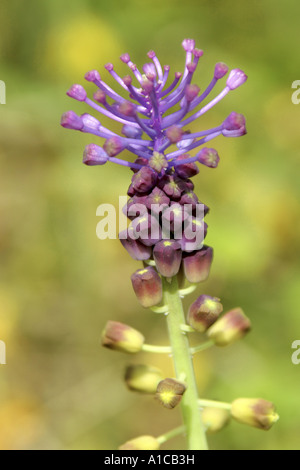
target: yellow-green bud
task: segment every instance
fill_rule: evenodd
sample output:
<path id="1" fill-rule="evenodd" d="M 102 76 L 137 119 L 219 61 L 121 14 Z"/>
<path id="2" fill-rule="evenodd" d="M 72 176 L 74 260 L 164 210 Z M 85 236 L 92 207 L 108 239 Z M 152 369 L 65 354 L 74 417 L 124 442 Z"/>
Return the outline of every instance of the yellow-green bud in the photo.
<path id="1" fill-rule="evenodd" d="M 219 319 L 208 329 L 207 334 L 210 339 L 214 342 L 216 346 L 222 347 L 231 344 L 245 336 L 251 328 L 251 322 L 245 315 L 241 308 L 236 308 L 226 313 L 223 317 Z"/>
<path id="2" fill-rule="evenodd" d="M 148 435 L 144 435 L 128 441 L 119 447 L 119 450 L 158 450 L 160 447 L 158 440 L 154 437 Z"/>
<path id="3" fill-rule="evenodd" d="M 185 391 L 186 391 L 186 387 L 184 383 L 175 379 L 170 378 L 166 378 L 160 382 L 157 387 L 156 396 L 158 400 L 165 408 L 172 409 L 177 406 L 180 402 Z"/>
<path id="4" fill-rule="evenodd" d="M 158 384 L 163 378 L 161 370 L 157 368 L 151 366 L 139 364 L 137 365 L 131 365 L 126 368 L 125 375 L 125 381 L 127 386 L 130 390 L 140 392 L 142 393 L 155 394 Z"/>
<path id="5" fill-rule="evenodd" d="M 202 420 L 205 427 L 207 433 L 212 434 L 216 433 L 223 429 L 230 421 L 230 413 L 228 410 L 217 408 L 209 407 L 205 407 L 202 413 Z"/>
<path id="6" fill-rule="evenodd" d="M 264 430 L 268 430 L 278 421 L 279 417 L 276 412 L 274 404 L 268 401 L 261 399 L 255 399 L 241 398 L 236 400 L 232 403 L 231 412 L 232 417 L 239 422 L 245 424 Z"/>
<path id="7" fill-rule="evenodd" d="M 125 324 L 113 321 L 108 321 L 102 334 L 102 338 L 101 342 L 102 346 L 107 348 L 124 352 L 129 353 L 136 353 L 140 351 L 144 343 L 144 336 L 140 332 L 129 326 Z"/>

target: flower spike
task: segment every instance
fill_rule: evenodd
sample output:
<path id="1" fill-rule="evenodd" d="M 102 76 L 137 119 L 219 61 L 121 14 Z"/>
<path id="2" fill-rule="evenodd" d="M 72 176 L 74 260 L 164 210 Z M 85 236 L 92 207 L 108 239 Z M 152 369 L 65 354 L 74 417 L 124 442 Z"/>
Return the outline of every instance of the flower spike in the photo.
<path id="1" fill-rule="evenodd" d="M 133 290 L 140 305 L 166 318 L 170 344 L 162 346 L 145 343 L 143 334 L 128 325 L 109 320 L 103 331 L 101 340 L 103 347 L 132 354 L 137 353 L 166 354 L 173 362 L 176 378 L 164 378 L 163 372 L 151 366 L 136 364 L 127 366 L 124 379 L 129 390 L 152 395 L 167 409 L 172 409 L 181 404 L 183 425 L 157 437 L 146 434 L 130 440 L 120 446 L 119 450 L 158 450 L 169 438 L 185 434 L 189 450 L 207 450 L 206 433 L 219 432 L 231 419 L 266 430 L 275 423 L 278 417 L 272 404 L 263 400 L 249 399 L 237 399 L 232 404 L 199 399 L 192 355 L 214 346 L 222 347 L 231 344 L 245 336 L 251 328 L 250 321 L 240 308 L 230 310 L 221 317 L 223 306 L 217 297 L 202 294 L 193 302 L 185 316 L 181 299 L 195 290 L 196 284 L 208 280 L 213 258 L 213 249 L 204 244 L 208 229 L 206 217 L 210 209 L 197 198 L 193 180 L 205 166 L 212 169 L 219 167 L 220 155 L 211 142 L 218 137 L 240 137 L 246 134 L 246 121 L 244 115 L 234 111 L 206 129 L 200 125 L 190 130 L 189 125 L 208 112 L 228 95 L 246 82 L 248 76 L 239 68 L 230 69 L 222 62 L 218 62 L 212 71 L 210 81 L 204 87 L 195 80 L 197 67 L 203 54 L 194 39 L 186 38 L 181 42 L 185 54 L 183 70 L 169 80 L 170 66 L 162 64 L 153 50 L 148 52 L 146 62 L 140 69 L 126 52 L 120 57 L 125 74 L 119 74 L 111 61 L 104 66 L 104 73 L 113 78 L 122 95 L 109 86 L 97 70 L 86 72 L 85 79 L 96 87 L 90 99 L 84 87 L 76 83 L 66 92 L 69 97 L 89 107 L 91 111 L 78 116 L 73 110 L 62 114 L 61 126 L 88 134 L 100 140 L 85 146 L 83 163 L 88 166 L 102 166 L 110 162 L 130 169 L 130 180 L 127 192 L 128 198 L 122 210 L 127 222 L 126 228 L 120 231 L 119 240 L 133 260 L 142 262 L 142 268 L 135 271 L 131 277 Z M 190 333 L 196 336 L 206 334 L 208 341 L 201 341 L 192 348 L 189 338 Z M 102 116 L 114 121 L 113 131 L 102 124 Z M 221 91 L 213 93 L 218 85 Z"/>

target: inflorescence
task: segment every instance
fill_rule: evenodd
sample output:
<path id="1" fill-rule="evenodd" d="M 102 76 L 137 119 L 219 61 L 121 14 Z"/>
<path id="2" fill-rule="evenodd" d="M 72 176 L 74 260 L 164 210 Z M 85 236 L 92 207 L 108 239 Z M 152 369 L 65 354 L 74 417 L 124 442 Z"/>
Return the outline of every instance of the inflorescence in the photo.
<path id="1" fill-rule="evenodd" d="M 220 159 L 217 150 L 205 146 L 212 140 L 221 135 L 228 137 L 239 137 L 246 133 L 245 119 L 243 115 L 233 111 L 219 126 L 198 132 L 191 132 L 187 126 L 210 110 L 231 91 L 236 89 L 246 81 L 247 77 L 241 69 L 234 69 L 229 72 L 224 89 L 207 104 L 201 105 L 215 87 L 218 82 L 228 74 L 228 67 L 222 62 L 216 64 L 211 82 L 201 94 L 198 85 L 191 83 L 203 52 L 195 47 L 195 40 L 185 39 L 182 44 L 186 54 L 184 73 L 176 72 L 173 82 L 167 86 L 170 69 L 168 65 L 162 67 L 154 51 L 147 53 L 151 62 L 144 64 L 142 73 L 131 60 L 129 54 L 123 54 L 120 59 L 130 69 L 136 80 L 135 86 L 130 75 L 121 78 L 114 69 L 113 64 L 108 63 L 105 67 L 119 85 L 129 93 L 130 100 L 126 100 L 103 81 L 98 71 L 92 70 L 85 75 L 86 80 L 98 86 L 91 101 L 84 88 L 78 84 L 73 85 L 67 93 L 71 97 L 88 105 L 95 111 L 122 124 L 122 137 L 104 127 L 98 119 L 87 113 L 78 116 L 73 110 L 63 114 L 61 123 L 63 127 L 78 130 L 106 139 L 103 146 L 92 144 L 87 145 L 84 152 L 83 162 L 87 165 L 101 165 L 110 162 L 129 167 L 134 173 L 128 192 L 130 199 L 125 209 L 126 214 L 132 221 L 127 233 L 120 233 L 120 239 L 133 258 L 140 260 L 150 259 L 152 255 L 152 247 L 162 239 L 177 239 L 183 253 L 195 251 L 202 248 L 207 229 L 203 219 L 208 211 L 206 206 L 202 204 L 203 216 L 196 212 L 196 207 L 200 208 L 200 201 L 193 191 L 194 185 L 191 178 L 199 173 L 197 163 L 213 168 L 217 167 Z M 137 158 L 132 162 L 116 157 L 126 150 L 130 152 Z"/>
<path id="2" fill-rule="evenodd" d="M 134 291 L 141 305 L 158 313 L 171 314 L 171 308 L 166 302 L 171 299 L 177 312 L 177 318 L 181 318 L 180 298 L 194 290 L 194 284 L 202 282 L 208 278 L 213 257 L 213 249 L 203 244 L 208 229 L 204 218 L 210 209 L 197 198 L 191 178 L 199 173 L 198 163 L 216 169 L 220 159 L 218 152 L 207 144 L 218 136 L 239 137 L 246 134 L 245 117 L 233 111 L 223 122 L 214 128 L 192 132 L 188 126 L 209 111 L 229 93 L 242 85 L 247 79 L 246 73 L 237 68 L 230 71 L 224 63 L 217 63 L 210 84 L 202 91 L 192 81 L 203 51 L 196 48 L 194 39 L 185 39 L 182 43 L 185 54 L 184 73 L 179 72 L 170 80 L 170 66 L 162 66 L 154 51 L 148 53 L 149 62 L 140 71 L 127 53 L 119 57 L 132 73 L 122 78 L 110 62 L 104 67 L 121 88 L 130 94 L 127 100 L 104 82 L 98 71 L 92 70 L 85 75 L 86 80 L 95 84 L 97 88 L 91 101 L 82 85 L 74 84 L 67 93 L 70 97 L 87 104 L 95 112 L 112 119 L 122 126 L 120 135 L 104 127 L 98 118 L 86 113 L 79 116 L 71 110 L 63 114 L 61 122 L 62 127 L 81 131 L 105 139 L 102 147 L 94 143 L 87 145 L 84 151 L 83 162 L 91 166 L 111 162 L 130 168 L 133 173 L 128 191 L 129 200 L 123 210 L 130 222 L 126 231 L 119 234 L 120 241 L 133 258 L 144 263 L 131 277 Z M 180 358 L 180 347 L 185 348 L 177 335 L 170 347 L 145 345 L 145 337 L 131 326 L 109 320 L 102 334 L 102 346 L 132 354 L 141 351 L 173 354 L 176 370 L 180 361 L 183 373 L 175 378 L 164 378 L 161 370 L 145 365 L 129 365 L 124 378 L 130 390 L 153 394 L 165 408 L 173 408 L 187 396 L 202 410 L 202 419 L 206 432 L 216 432 L 226 425 L 230 416 L 240 422 L 268 430 L 278 418 L 272 403 L 259 399 L 238 399 L 231 404 L 198 399 L 190 395 L 193 381 Z M 190 307 L 187 315 L 178 326 L 181 335 L 193 332 L 207 335 L 207 342 L 188 349 L 189 356 L 213 345 L 223 347 L 243 337 L 251 328 L 250 321 L 240 308 L 232 309 L 219 318 L 223 310 L 220 299 L 202 294 Z M 121 449 L 156 449 L 169 438 L 192 430 L 190 423 L 193 413 L 188 412 L 185 425 L 157 438 L 142 436 L 126 443 Z M 224 88 L 213 99 L 203 104 L 219 82 L 225 78 Z M 134 155 L 133 162 L 120 158 L 120 154 L 129 152 Z M 179 360 L 176 367 L 176 354 Z"/>

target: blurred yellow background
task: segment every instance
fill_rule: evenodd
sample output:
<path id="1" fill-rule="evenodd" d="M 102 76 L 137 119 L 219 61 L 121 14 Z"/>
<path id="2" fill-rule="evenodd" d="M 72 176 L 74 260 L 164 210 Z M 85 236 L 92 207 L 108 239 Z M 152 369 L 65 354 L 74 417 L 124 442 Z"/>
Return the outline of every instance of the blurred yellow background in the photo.
<path id="1" fill-rule="evenodd" d="M 172 375 L 172 364 L 168 357 L 141 355 L 130 357 L 103 349 L 98 345 L 102 329 L 108 319 L 123 321 L 146 333 L 147 342 L 166 343 L 164 319 L 139 306 L 131 287 L 130 274 L 140 266 L 124 251 L 118 240 L 99 241 L 96 236 L 96 207 L 102 203 L 118 204 L 118 195 L 125 195 L 131 173 L 114 165 L 84 167 L 81 162 L 84 145 L 97 142 L 93 137 L 60 128 L 60 115 L 71 108 L 80 113 L 89 112 L 86 106 L 73 101 L 64 94 L 73 83 L 84 83 L 84 72 L 97 67 L 107 78 L 103 65 L 110 60 L 123 75 L 128 72 L 118 57 L 128 51 L 138 66 L 148 61 L 146 53 L 153 48 L 163 63 L 169 64 L 174 72 L 182 69 L 185 56 L 180 44 L 185 37 L 195 38 L 198 47 L 205 51 L 197 77 L 201 89 L 207 86 L 216 62 L 224 60 L 231 68 L 240 67 L 249 75 L 248 82 L 224 100 L 196 125 L 201 129 L 217 125 L 233 110 L 246 114 L 248 135 L 240 139 L 218 138 L 214 144 L 222 157 L 218 170 L 203 168 L 195 179 L 197 195 L 210 207 L 208 243 L 214 247 L 215 258 L 210 279 L 185 301 L 187 307 L 201 292 L 220 297 L 226 310 L 240 305 L 253 322 L 253 331 L 244 341 L 223 350 L 215 349 L 197 356 L 195 364 L 201 396 L 226 401 L 245 396 L 266 398 L 276 403 L 281 419 L 268 434 L 233 423 L 221 433 L 208 439 L 211 449 L 300 449 L 300 367 L 291 363 L 292 341 L 300 339 L 299 202 L 299 135 L 300 107 L 291 103 L 292 82 L 300 78 L 300 62 L 298 49 L 300 5 L 298 1 L 254 0 L 247 2 L 224 0 L 107 1 L 101 0 L 29 1 L 2 0 L 0 19 L 0 79 L 6 83 L 6 105 L 0 105 L 0 236 L 1 258 L 0 303 L 0 339 L 6 343 L 7 365 L 0 366 L 0 449 L 114 449 L 128 439 L 144 433 L 158 435 L 178 425 L 181 413 L 162 409 L 152 398 L 136 395 L 127 390 L 123 382 L 124 369 L 127 364 L 147 361 Z M 183 449 L 184 441 L 180 437 L 167 444 L 165 448 Z"/>

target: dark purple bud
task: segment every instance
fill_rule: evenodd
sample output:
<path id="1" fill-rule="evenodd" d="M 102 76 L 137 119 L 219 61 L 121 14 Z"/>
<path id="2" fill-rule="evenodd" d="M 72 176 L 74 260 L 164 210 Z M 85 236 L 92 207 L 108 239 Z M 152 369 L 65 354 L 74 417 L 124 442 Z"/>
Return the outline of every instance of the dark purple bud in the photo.
<path id="1" fill-rule="evenodd" d="M 246 128 L 246 123 L 244 115 L 234 112 L 232 112 L 226 119 L 223 123 L 223 129 L 222 134 L 226 137 L 239 137 L 244 135 L 247 133 Z"/>
<path id="2" fill-rule="evenodd" d="M 151 218 L 149 214 L 145 205 L 136 204 L 130 208 L 130 212 L 135 210 L 139 210 L 139 207 L 142 211 L 142 212 L 140 216 L 136 216 L 132 221 L 128 229 L 129 234 L 134 238 L 139 239 L 145 238 L 148 236 L 149 230 L 151 227 Z"/>
<path id="3" fill-rule="evenodd" d="M 190 178 L 198 174 L 199 170 L 197 166 L 194 162 L 186 163 L 184 163 L 184 160 L 189 159 L 191 155 L 183 154 L 185 155 L 180 155 L 176 160 L 176 165 L 175 170 L 176 168 L 176 174 L 183 179 Z M 181 164 L 177 164 L 177 162 L 182 162 Z"/>
<path id="4" fill-rule="evenodd" d="M 200 91 L 200 89 L 197 85 L 193 84 L 189 85 L 187 85 L 185 89 L 185 97 L 188 102 L 190 102 L 195 98 L 197 97 Z"/>
<path id="5" fill-rule="evenodd" d="M 62 127 L 74 130 L 80 130 L 82 129 L 84 125 L 81 119 L 76 113 L 72 111 L 64 112 L 61 118 L 61 125 Z"/>
<path id="6" fill-rule="evenodd" d="M 192 52 L 195 48 L 195 40 L 191 39 L 184 39 L 182 43 L 182 45 L 183 49 L 187 52 Z"/>
<path id="7" fill-rule="evenodd" d="M 87 96 L 85 89 L 80 85 L 79 84 L 75 84 L 67 91 L 67 95 L 79 101 L 85 101 L 85 100 Z"/>
<path id="8" fill-rule="evenodd" d="M 224 63 L 220 62 L 216 64 L 214 71 L 214 78 L 218 80 L 222 78 L 226 75 L 228 71 L 228 66 Z"/>
<path id="9" fill-rule="evenodd" d="M 99 72 L 97 70 L 93 70 L 88 72 L 85 74 L 85 79 L 88 81 L 93 82 L 97 80 L 98 81 L 102 80 L 101 79 Z"/>
<path id="10" fill-rule="evenodd" d="M 151 257 L 152 253 L 152 248 L 144 245 L 138 240 L 135 240 L 130 237 L 127 229 L 119 234 L 119 238 L 121 243 L 126 250 L 133 259 L 136 260 L 142 261 L 147 260 Z"/>
<path id="11" fill-rule="evenodd" d="M 181 245 L 182 251 L 189 252 L 196 251 L 194 250 L 199 250 L 203 247 L 203 243 L 205 238 L 207 234 L 207 224 L 202 220 L 198 218 L 192 217 L 189 221 L 185 222 L 183 231 L 182 236 L 179 241 Z M 179 238 L 176 235 L 175 233 L 175 238 Z"/>
<path id="12" fill-rule="evenodd" d="M 237 88 L 243 84 L 247 79 L 248 78 L 247 76 L 242 70 L 238 69 L 233 69 L 230 73 L 229 75 L 226 83 L 228 87 L 232 90 L 236 89 Z"/>
<path id="13" fill-rule="evenodd" d="M 174 240 L 162 240 L 156 244 L 153 250 L 153 257 L 156 263 L 156 267 L 160 274 L 165 277 L 170 278 L 176 275 L 179 271 L 181 263 L 182 257 L 182 253 L 180 244 Z"/>
<path id="14" fill-rule="evenodd" d="M 162 231 L 160 226 L 157 220 L 153 218 L 153 222 L 151 227 L 148 230 L 148 234 L 139 240 L 144 244 L 144 245 L 148 247 L 152 247 L 157 243 L 162 240 Z"/>
<path id="15" fill-rule="evenodd" d="M 186 279 L 191 283 L 197 283 L 206 281 L 208 279 L 210 271 L 213 258 L 213 249 L 207 246 L 203 246 L 201 250 L 190 253 L 184 254 L 183 261 L 184 271 Z"/>
<path id="16" fill-rule="evenodd" d="M 187 317 L 187 322 L 191 327 L 200 332 L 204 333 L 218 318 L 223 311 L 223 307 L 218 298 L 206 295 L 202 295 L 190 306 Z"/>
<path id="17" fill-rule="evenodd" d="M 128 200 L 127 204 L 125 205 L 123 209 L 123 213 L 131 220 L 133 220 L 137 217 L 144 215 L 147 213 L 147 208 L 145 204 L 146 202 L 147 196 L 140 197 L 136 196 L 133 196 L 132 198 Z"/>
<path id="18" fill-rule="evenodd" d="M 132 180 L 132 186 L 133 190 L 142 193 L 146 192 L 152 189 L 155 185 L 157 178 L 157 174 L 154 170 L 149 167 L 142 167 L 138 172 L 133 175 Z"/>
<path id="19" fill-rule="evenodd" d="M 134 163 L 138 164 L 142 166 L 148 166 L 148 159 L 142 157 L 138 157 L 135 161 Z M 132 172 L 135 173 L 136 173 L 140 170 L 136 168 L 132 168 Z"/>
<path id="20" fill-rule="evenodd" d="M 161 211 L 164 206 L 168 206 L 170 201 L 169 197 L 161 190 L 159 188 L 155 187 L 151 193 L 147 196 L 145 203 L 147 207 L 152 213 L 156 214 Z M 163 206 L 163 207 L 159 207 L 159 206 Z"/>
<path id="21" fill-rule="evenodd" d="M 138 139 L 142 136 L 143 132 L 141 128 L 137 128 L 132 126 L 128 124 L 125 124 L 122 128 L 122 132 L 126 137 L 131 138 Z"/>
<path id="22" fill-rule="evenodd" d="M 136 193 L 134 189 L 132 184 L 131 183 L 127 191 L 127 195 L 131 197 L 133 197 Z"/>
<path id="23" fill-rule="evenodd" d="M 146 268 L 138 270 L 131 276 L 132 285 L 136 295 L 139 301 L 143 307 L 147 308 L 152 307 L 158 304 L 162 301 L 163 294 L 162 289 L 162 283 L 161 279 L 156 270 L 152 267 L 146 267 Z"/>
<path id="24" fill-rule="evenodd" d="M 211 148 L 202 148 L 200 152 L 197 155 L 199 163 L 211 168 L 215 168 L 217 167 L 220 160 L 218 153 L 215 149 Z"/>
<path id="25" fill-rule="evenodd" d="M 180 204 L 175 202 L 171 202 L 173 203 L 169 207 L 165 209 L 162 215 L 162 226 L 164 234 L 168 234 L 171 232 L 175 232 L 180 235 L 177 236 L 180 237 L 182 232 L 182 225 L 184 221 L 188 219 L 190 215 L 191 215 L 189 211 L 189 207 L 184 207 Z"/>
<path id="26" fill-rule="evenodd" d="M 183 181 L 179 178 L 175 176 L 171 175 L 166 175 L 159 181 L 159 186 L 169 197 L 174 198 L 179 198 L 184 189 Z"/>
<path id="27" fill-rule="evenodd" d="M 160 241 L 162 237 L 162 233 L 160 225 L 158 220 L 156 216 L 148 214 L 146 206 L 143 206 L 144 213 L 140 216 L 133 219 L 129 228 L 129 233 L 132 237 L 140 240 L 140 242 L 147 246 L 151 246 Z"/>
<path id="28" fill-rule="evenodd" d="M 191 179 L 187 179 L 183 181 L 182 186 L 183 191 L 193 191 L 194 189 L 194 184 Z"/>
<path id="29" fill-rule="evenodd" d="M 193 191 L 188 191 L 190 192 L 185 192 L 181 197 L 179 204 L 184 206 L 185 204 L 190 205 L 192 205 L 192 208 L 195 208 L 199 201 L 198 197 L 197 196 Z"/>
<path id="30" fill-rule="evenodd" d="M 135 195 L 133 198 L 133 200 L 135 204 L 139 204 L 145 206 L 146 206 L 146 201 L 148 196 L 146 194 L 145 196 Z"/>
<path id="31" fill-rule="evenodd" d="M 109 156 L 109 157 L 113 157 L 120 153 L 124 148 L 122 142 L 122 141 L 118 136 L 114 136 L 106 140 L 103 146 L 104 149 Z"/>
<path id="32" fill-rule="evenodd" d="M 89 166 L 101 165 L 105 164 L 108 160 L 109 158 L 105 151 L 100 147 L 94 144 L 90 144 L 85 147 L 83 158 L 83 163 Z"/>

